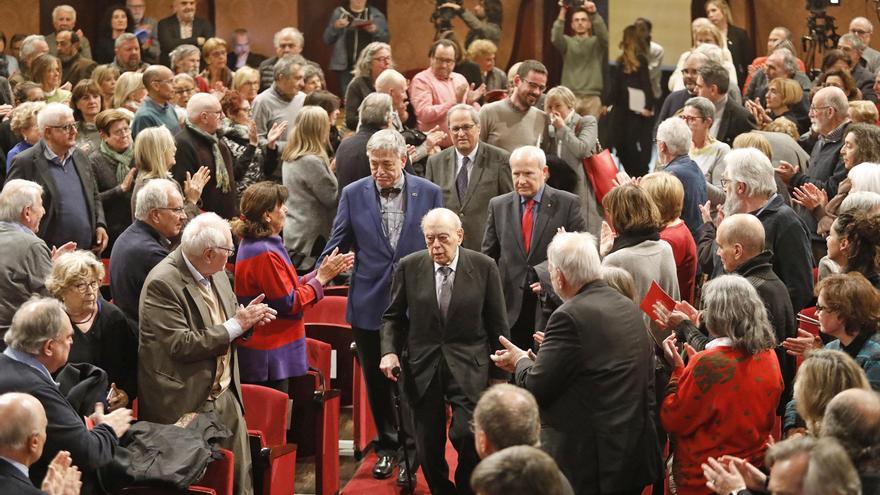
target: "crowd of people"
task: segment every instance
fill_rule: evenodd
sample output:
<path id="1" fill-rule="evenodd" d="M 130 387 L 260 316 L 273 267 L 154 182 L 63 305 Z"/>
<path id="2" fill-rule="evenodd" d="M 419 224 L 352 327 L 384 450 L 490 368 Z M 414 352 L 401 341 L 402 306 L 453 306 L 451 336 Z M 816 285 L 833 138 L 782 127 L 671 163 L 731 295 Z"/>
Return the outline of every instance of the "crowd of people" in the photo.
<path id="1" fill-rule="evenodd" d="M 666 91 L 662 86 L 663 47 L 651 38 L 652 21 L 642 16 L 626 27 L 610 61 L 606 4 L 561 2 L 550 32 L 552 47 L 561 53 L 561 84 L 552 88 L 546 64 L 534 58 L 496 67 L 502 15 L 501 1 L 480 0 L 472 11 L 453 1 L 438 6 L 443 22 L 462 21 L 470 31 L 463 41 L 447 29 L 427 48 L 427 65 L 409 80 L 396 67 L 385 13 L 365 0 L 345 0 L 332 12 L 322 36 L 333 52 L 325 65 L 306 59 L 304 33 L 291 25 L 274 34 L 271 57 L 252 52 L 246 29 L 218 38 L 211 22 L 196 15 L 196 0 L 173 0 L 174 14 L 160 20 L 145 17 L 148 0 L 129 0 L 106 10 L 91 41 L 77 27 L 77 11 L 63 4 L 52 11 L 53 33 L 0 36 L 4 54 L 0 61 L 0 176 L 0 336 L 0 492 L 14 494 L 103 494 L 102 471 L 117 460 L 137 402 L 137 424 L 173 425 L 193 412 L 212 417 L 229 433 L 217 444 L 233 452 L 235 494 L 254 493 L 242 382 L 290 393 L 292 380 L 309 372 L 303 315 L 322 299 L 328 285 L 348 285 L 346 313 L 377 432 L 371 476 L 407 485 L 421 473 L 433 494 L 641 494 L 645 489 L 680 494 L 880 494 L 880 89 L 880 53 L 870 47 L 873 24 L 857 17 L 813 74 L 798 57 L 789 29 L 779 25 L 769 33 L 766 56 L 756 57 L 749 33 L 735 25 L 727 0 L 708 0 L 692 27 L 693 46 L 679 57 Z M 613 182 L 600 174 L 600 135 L 620 166 Z M 445 459 L 447 440 L 459 455 L 453 476 Z M 334 72 L 342 91 L 328 92 L 325 70 Z M 399 421 L 392 401 L 395 389 L 403 392 Z M 83 380 L 94 390 L 83 400 Z"/>

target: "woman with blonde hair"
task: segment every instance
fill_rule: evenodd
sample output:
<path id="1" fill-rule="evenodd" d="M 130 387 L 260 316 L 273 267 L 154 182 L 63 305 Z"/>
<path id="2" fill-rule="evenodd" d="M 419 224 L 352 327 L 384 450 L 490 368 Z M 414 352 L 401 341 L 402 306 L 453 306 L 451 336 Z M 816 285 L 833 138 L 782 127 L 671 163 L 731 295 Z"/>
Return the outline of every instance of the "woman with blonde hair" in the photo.
<path id="1" fill-rule="evenodd" d="M 724 46 L 728 48 L 737 71 L 737 79 L 745 82 L 748 66 L 755 57 L 754 48 L 747 32 L 743 29 L 734 25 L 732 13 L 727 0 L 709 0 L 704 3 L 707 18 L 721 31 L 725 41 Z"/>
<path id="2" fill-rule="evenodd" d="M 460 63 L 456 70 L 466 76 L 469 83 L 473 83 L 477 87 L 485 83 L 487 92 L 494 90 L 506 90 L 508 85 L 507 74 L 496 66 L 497 45 L 490 40 L 482 39 L 475 39 L 468 47 L 466 53 L 467 59 Z"/>
<path id="3" fill-rule="evenodd" d="M 783 432 L 786 437 L 802 431 L 797 415 L 802 418 L 806 428 L 804 432 L 816 437 L 821 436 L 821 426 L 827 404 L 838 393 L 851 388 L 870 390 L 870 385 L 864 371 L 854 359 L 844 351 L 825 348 L 808 352 L 798 370 L 794 385 L 794 399 L 788 404 L 783 422 Z"/>
<path id="4" fill-rule="evenodd" d="M 260 79 L 259 71 L 249 66 L 244 66 L 235 71 L 232 78 L 232 89 L 239 92 L 249 103 L 253 103 L 259 91 Z"/>
<path id="5" fill-rule="evenodd" d="M 803 90 L 798 82 L 792 79 L 776 78 L 768 83 L 766 94 L 766 108 L 761 106 L 759 101 L 746 101 L 746 107 L 752 114 L 761 128 L 766 130 L 766 126 L 778 118 L 785 118 L 796 124 L 799 132 L 806 132 L 809 127 L 809 119 L 799 118 L 797 113 L 793 109 L 803 101 Z"/>
<path id="6" fill-rule="evenodd" d="M 106 396 L 111 410 L 127 406 L 136 396 L 136 380 L 138 353 L 137 330 L 119 308 L 102 298 L 99 288 L 105 273 L 104 265 L 91 252 L 80 250 L 63 254 L 54 260 L 51 273 L 44 284 L 51 295 L 62 302 L 73 329 L 72 341 L 67 362 L 72 363 L 89 363 L 107 371 L 110 391 Z"/>
<path id="7" fill-rule="evenodd" d="M 880 115 L 875 104 L 866 100 L 849 101 L 849 117 L 853 123 L 861 123 L 877 125 Z"/>
<path id="8" fill-rule="evenodd" d="M 212 91 L 228 89 L 233 85 L 233 77 L 232 72 L 227 66 L 227 60 L 228 46 L 225 40 L 215 37 L 211 37 L 206 40 L 202 48 L 202 55 L 206 65 L 205 70 L 199 75 L 207 81 L 207 82 Z"/>
<path id="9" fill-rule="evenodd" d="M 287 211 L 283 230 L 284 242 L 293 263 L 299 273 L 306 273 L 312 270 L 328 239 L 336 211 L 338 192 L 338 183 L 334 173 L 335 163 L 330 161 L 327 154 L 330 131 L 330 121 L 327 112 L 319 106 L 306 106 L 299 112 L 282 156 L 282 181 L 289 191 L 285 204 Z"/>
<path id="10" fill-rule="evenodd" d="M 681 54 L 674 70 L 669 79 L 668 84 L 669 91 L 677 91 L 685 89 L 684 81 L 682 75 L 682 70 L 688 57 L 695 53 L 701 53 L 712 61 L 726 67 L 730 76 L 730 84 L 732 88 L 738 81 L 737 71 L 732 62 L 731 55 L 724 43 L 723 36 L 719 30 L 707 18 L 697 18 L 692 23 L 692 48 Z"/>
<path id="11" fill-rule="evenodd" d="M 99 86 L 101 90 L 101 94 L 103 103 L 102 108 L 107 109 L 112 108 L 112 102 L 115 89 L 120 73 L 118 69 L 111 65 L 100 65 L 95 68 L 91 75 L 91 79 L 95 81 Z"/>
<path id="12" fill-rule="evenodd" d="M 41 101 L 36 102 L 25 102 L 20 104 L 10 112 L 10 127 L 13 133 L 22 138 L 7 154 L 6 163 L 6 171 L 8 172 L 14 158 L 18 154 L 30 148 L 40 140 L 41 134 L 37 122 L 37 115 L 47 104 Z"/>
<path id="13" fill-rule="evenodd" d="M 148 93 L 142 81 L 143 77 L 141 73 L 135 72 L 125 72 L 119 77 L 114 90 L 112 102 L 110 108 L 121 108 L 129 111 L 135 113 Z"/>
<path id="14" fill-rule="evenodd" d="M 56 57 L 47 53 L 38 57 L 32 62 L 31 73 L 31 77 L 33 81 L 41 85 L 45 96 L 46 103 L 68 103 L 71 97 L 71 91 L 61 88 L 62 72 L 61 61 Z"/>

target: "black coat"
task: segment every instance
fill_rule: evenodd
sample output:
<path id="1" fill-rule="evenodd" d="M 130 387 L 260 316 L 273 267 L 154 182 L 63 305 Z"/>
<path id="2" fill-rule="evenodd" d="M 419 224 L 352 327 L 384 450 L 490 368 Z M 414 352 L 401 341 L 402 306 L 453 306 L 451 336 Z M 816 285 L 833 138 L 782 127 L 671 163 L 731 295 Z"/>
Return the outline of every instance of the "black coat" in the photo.
<path id="1" fill-rule="evenodd" d="M 556 461 L 578 494 L 638 491 L 662 476 L 663 468 L 655 418 L 654 369 L 653 344 L 645 329 L 641 311 L 634 303 L 600 280 L 589 283 L 553 313 L 546 328 L 545 337 L 535 361 L 524 359 L 517 364 L 516 383 L 534 394 L 540 408 L 542 424 L 542 446 Z"/>
<path id="2" fill-rule="evenodd" d="M 0 459 L 0 486 L 4 495 L 44 495 L 45 493 L 34 486 L 29 478 L 26 476 L 14 466 L 5 460 Z"/>
<path id="3" fill-rule="evenodd" d="M 150 271 L 169 254 L 168 244 L 154 228 L 144 222 L 137 220 L 121 234 L 111 255 L 110 266 L 111 291 L 115 305 L 132 321 L 137 322 L 139 318 L 139 300 L 142 288 Z"/>
<path id="4" fill-rule="evenodd" d="M 202 165 L 210 169 L 210 177 L 202 192 L 200 206 L 202 210 L 216 213 L 224 219 L 229 219 L 239 216 L 239 204 L 236 191 L 236 181 L 247 166 L 252 156 L 248 157 L 244 154 L 236 161 L 227 145 L 220 140 L 219 144 L 220 150 L 225 162 L 230 184 L 229 190 L 225 193 L 218 188 L 216 178 L 216 168 L 212 142 L 185 126 L 175 137 L 177 149 L 175 156 L 176 162 L 172 169 L 172 174 L 175 180 L 183 187 L 187 171 L 193 176 Z"/>
<path id="5" fill-rule="evenodd" d="M 445 323 L 441 317 L 435 286 L 434 263 L 427 250 L 410 254 L 401 260 L 394 274 L 391 291 L 391 301 L 383 317 L 381 332 L 381 355 L 395 353 L 400 357 L 409 394 L 414 403 L 422 397 L 444 359 L 463 393 L 475 404 L 483 390 L 489 387 L 489 378 L 506 379 L 509 375 L 493 365 L 488 355 L 501 348 L 499 336 L 509 337 L 500 278 L 494 261 L 480 253 L 459 247 L 458 263 L 454 279 L 451 299 Z"/>
<path id="6" fill-rule="evenodd" d="M 336 161 L 337 167 L 336 172 L 339 192 L 350 183 L 371 175 L 369 161 L 366 150 L 367 143 L 372 135 L 382 129 L 361 125 L 357 132 L 342 140 L 336 152 Z M 407 157 L 406 172 L 415 175 L 411 162 Z"/>
<path id="7" fill-rule="evenodd" d="M 742 28 L 728 24 L 727 43 L 737 74 L 737 78 L 741 85 L 746 79 L 748 67 L 755 58 L 754 48 L 750 40 L 747 32 Z"/>
<path id="8" fill-rule="evenodd" d="M 30 467 L 30 479 L 36 483 L 41 483 L 46 474 L 48 465 L 61 449 L 70 452 L 73 465 L 77 466 L 83 474 L 83 494 L 97 493 L 95 470 L 111 462 L 118 443 L 117 436 L 111 427 L 105 424 L 98 425 L 91 430 L 87 429 L 82 416 L 77 413 L 59 390 L 56 384 L 38 370 L 4 355 L 0 355 L 0 393 L 16 391 L 31 394 L 40 401 L 45 410 L 48 421 L 46 443 L 41 458 Z"/>
<path id="9" fill-rule="evenodd" d="M 728 96 L 728 99 L 725 105 L 724 110 L 718 129 L 716 138 L 720 141 L 724 142 L 732 147 L 733 141 L 738 135 L 757 129 L 757 124 L 754 116 L 742 105 L 736 102 Z"/>
<path id="10" fill-rule="evenodd" d="M 112 253 L 112 248 L 120 234 L 131 224 L 132 218 L 131 206 L 133 189 L 129 188 L 127 192 L 122 191 L 121 184 L 117 179 L 116 172 L 116 163 L 105 155 L 99 150 L 95 150 L 88 156 L 90 161 L 98 190 L 98 195 L 104 208 L 107 225 L 107 231 L 109 238 L 108 246 L 105 253 Z"/>
<path id="11" fill-rule="evenodd" d="M 165 65 L 170 67 L 170 61 L 169 54 L 178 46 L 184 44 L 190 44 L 201 48 L 205 40 L 214 36 L 214 28 L 210 21 L 196 16 L 193 21 L 192 37 L 184 39 L 180 39 L 180 23 L 176 15 L 172 15 L 160 20 L 157 27 L 159 43 L 161 49 L 160 58 L 160 64 Z M 204 38 L 200 44 L 198 38 Z"/>

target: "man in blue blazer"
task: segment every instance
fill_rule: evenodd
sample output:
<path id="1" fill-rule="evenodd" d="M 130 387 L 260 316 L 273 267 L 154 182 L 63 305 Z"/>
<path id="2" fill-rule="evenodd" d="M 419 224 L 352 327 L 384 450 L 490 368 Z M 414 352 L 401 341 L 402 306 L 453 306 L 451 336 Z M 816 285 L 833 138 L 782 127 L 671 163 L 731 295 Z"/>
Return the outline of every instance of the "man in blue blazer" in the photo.
<path id="1" fill-rule="evenodd" d="M 382 315 L 389 304 L 392 275 L 399 260 L 409 254 L 426 248 L 420 225 L 423 216 L 432 209 L 443 206 L 441 189 L 428 181 L 403 171 L 407 158 L 405 140 L 396 130 L 382 129 L 371 136 L 366 146 L 371 176 L 352 182 L 342 190 L 331 236 L 322 258 L 338 247 L 341 252 L 353 250 L 356 255 L 349 291 L 346 320 L 351 324 L 358 355 L 364 374 L 368 397 L 379 436 L 374 444 L 378 457 L 372 476 L 381 479 L 391 476 L 400 445 L 397 437 L 391 399 L 391 383 L 379 371 L 380 351 L 379 329 L 382 325 Z M 408 454 L 414 458 L 415 450 L 411 433 L 407 436 Z M 405 470 L 402 462 L 397 482 L 406 484 Z M 409 410 L 404 410 L 405 423 L 410 423 Z M 408 431 L 412 432 L 409 424 L 404 424 Z"/>

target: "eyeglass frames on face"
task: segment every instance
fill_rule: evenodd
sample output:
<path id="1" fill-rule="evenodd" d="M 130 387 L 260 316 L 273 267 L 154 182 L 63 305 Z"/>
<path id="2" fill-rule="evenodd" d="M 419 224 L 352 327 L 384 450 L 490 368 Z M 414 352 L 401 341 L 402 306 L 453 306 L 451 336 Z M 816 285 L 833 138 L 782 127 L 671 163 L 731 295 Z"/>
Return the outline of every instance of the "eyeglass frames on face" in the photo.
<path id="1" fill-rule="evenodd" d="M 54 125 L 46 126 L 53 129 L 63 130 L 61 131 L 68 133 L 78 130 L 77 129 L 76 123 L 68 123 L 70 124 L 60 125 Z"/>

